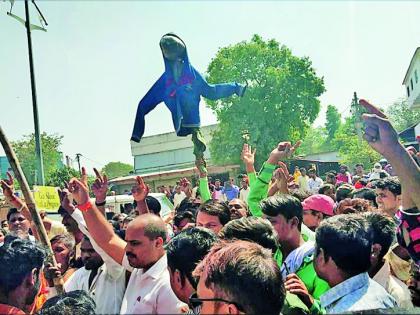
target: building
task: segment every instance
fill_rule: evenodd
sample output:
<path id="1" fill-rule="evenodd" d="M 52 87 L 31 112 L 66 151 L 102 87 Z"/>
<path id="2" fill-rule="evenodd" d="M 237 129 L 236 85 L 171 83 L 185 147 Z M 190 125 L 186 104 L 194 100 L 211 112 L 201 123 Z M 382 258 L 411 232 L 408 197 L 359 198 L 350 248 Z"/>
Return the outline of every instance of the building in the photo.
<path id="1" fill-rule="evenodd" d="M 420 47 L 418 47 L 415 52 L 412 58 L 403 81 L 403 85 L 405 85 L 407 93 L 407 97 L 408 105 L 412 108 L 420 108 L 420 78 L 419 80 L 420 74 Z"/>
<path id="2" fill-rule="evenodd" d="M 137 175 L 141 175 L 145 182 L 150 185 L 153 191 L 157 191 L 157 187 L 164 185 L 168 186 L 170 185 L 174 186 L 180 178 L 186 177 L 193 181 L 196 174 L 195 169 L 195 157 L 193 153 L 193 143 L 190 136 L 184 137 L 177 136 L 175 132 L 166 133 L 142 138 L 140 143 L 131 142 L 131 149 L 134 160 L 134 171 Z M 216 166 L 212 164 L 210 152 L 208 147 L 204 154 L 207 162 L 209 175 L 213 178 L 219 178 L 223 181 L 228 180 L 229 176 L 237 176 L 240 166 L 236 165 Z M 136 181 L 136 175 L 130 176 L 121 177 L 110 180 L 112 186 L 112 190 L 119 194 L 129 191 Z M 212 132 L 217 129 L 217 124 L 202 127 L 201 131 L 207 144 L 211 142 Z"/>
<path id="3" fill-rule="evenodd" d="M 417 123 L 411 126 L 400 132 L 399 131 L 399 136 L 403 143 L 405 147 L 411 146 L 415 147 L 419 152 L 419 140 L 418 140 L 420 136 L 420 122 Z"/>

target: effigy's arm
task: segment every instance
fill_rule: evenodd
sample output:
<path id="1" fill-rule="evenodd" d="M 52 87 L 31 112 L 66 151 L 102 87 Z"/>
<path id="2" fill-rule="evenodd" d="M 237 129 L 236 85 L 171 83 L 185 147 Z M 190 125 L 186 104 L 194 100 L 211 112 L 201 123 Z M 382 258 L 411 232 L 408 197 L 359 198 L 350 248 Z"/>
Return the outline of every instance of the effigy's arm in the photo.
<path id="1" fill-rule="evenodd" d="M 200 94 L 205 97 L 209 99 L 214 100 L 231 96 L 235 94 L 242 96 L 245 90 L 245 87 L 235 82 L 228 83 L 214 84 L 209 84 L 198 71 L 194 69 L 194 73 L 197 80 L 199 80 L 201 89 Z"/>
<path id="2" fill-rule="evenodd" d="M 145 116 L 156 107 L 159 103 L 163 101 L 164 89 L 165 89 L 164 82 L 164 75 L 162 75 L 154 84 L 146 94 L 141 100 L 138 106 L 136 115 L 135 122 L 131 139 L 134 141 L 139 142 L 142 137 L 144 133 L 145 125 Z"/>

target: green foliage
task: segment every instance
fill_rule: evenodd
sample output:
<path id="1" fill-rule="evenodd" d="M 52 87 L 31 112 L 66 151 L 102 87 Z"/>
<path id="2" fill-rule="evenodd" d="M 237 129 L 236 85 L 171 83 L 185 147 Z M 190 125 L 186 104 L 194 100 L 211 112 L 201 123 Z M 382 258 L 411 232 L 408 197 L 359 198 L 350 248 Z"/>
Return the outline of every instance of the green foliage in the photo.
<path id="1" fill-rule="evenodd" d="M 402 131 L 407 128 L 419 122 L 420 122 L 420 110 L 416 109 L 409 109 L 406 99 L 400 99 L 389 106 L 386 112 L 391 122 L 397 131 Z"/>
<path id="2" fill-rule="evenodd" d="M 72 168 L 65 166 L 64 167 L 56 170 L 50 174 L 49 179 L 47 183 L 48 186 L 53 186 L 57 187 L 64 188 L 64 184 L 65 182 L 69 182 L 72 177 L 80 178 L 80 175 L 78 171 Z"/>
<path id="3" fill-rule="evenodd" d="M 342 163 L 347 165 L 351 167 L 358 163 L 363 163 L 366 169 L 372 168 L 374 163 L 380 159 L 380 155 L 375 151 L 371 148 L 365 140 L 359 138 L 356 129 L 354 125 L 354 121 L 352 117 L 347 117 L 345 121 L 336 132 L 332 143 L 334 147 L 338 148 Z"/>
<path id="4" fill-rule="evenodd" d="M 12 142 L 12 146 L 15 152 L 27 180 L 30 186 L 34 185 L 37 166 L 37 162 L 35 150 L 35 138 L 34 134 L 24 136 L 22 140 Z M 59 149 L 60 148 L 63 137 L 55 134 L 49 135 L 44 132 L 41 135 L 45 181 L 50 182 L 50 177 L 58 168 L 62 167 L 62 154 Z"/>
<path id="5" fill-rule="evenodd" d="M 251 146 L 258 147 L 257 156 L 257 165 L 261 165 L 276 144 L 280 141 L 288 140 L 293 141 L 303 138 L 306 132 L 318 115 L 320 108 L 319 96 L 325 91 L 323 79 L 317 76 L 308 57 L 295 57 L 288 48 L 273 40 L 264 41 L 260 36 L 254 35 L 250 42 L 243 41 L 232 46 L 221 48 L 208 67 L 208 81 L 212 83 L 229 82 L 248 82 L 248 88 L 243 98 L 232 97 L 214 101 L 207 101 L 208 106 L 216 113 L 219 123 L 218 129 L 214 132 L 210 147 L 213 161 L 218 164 L 227 163 L 238 163 L 243 142 L 242 134 L 246 129 L 249 133 Z"/>
<path id="6" fill-rule="evenodd" d="M 336 107 L 332 105 L 328 105 L 326 113 L 326 125 L 325 125 L 328 135 L 328 141 L 331 141 L 334 137 L 335 134 L 339 128 L 341 124 L 341 115 L 338 111 Z"/>
<path id="7" fill-rule="evenodd" d="M 106 164 L 102 170 L 102 172 L 106 174 L 110 179 L 122 176 L 126 176 L 130 174 L 129 173 L 133 171 L 133 167 L 132 165 L 120 162 L 111 162 L 107 164 Z"/>
<path id="8" fill-rule="evenodd" d="M 301 154 L 307 155 L 330 151 L 334 149 L 328 142 L 328 135 L 326 129 L 321 127 L 314 127 L 309 130 L 304 138 L 301 146 L 299 152 Z"/>

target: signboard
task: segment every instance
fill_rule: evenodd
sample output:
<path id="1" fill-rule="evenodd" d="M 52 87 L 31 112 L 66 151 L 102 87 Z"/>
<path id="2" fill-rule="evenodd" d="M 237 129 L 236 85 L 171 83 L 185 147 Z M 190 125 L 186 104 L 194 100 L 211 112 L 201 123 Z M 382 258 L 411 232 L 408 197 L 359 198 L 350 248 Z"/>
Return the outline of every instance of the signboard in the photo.
<path id="1" fill-rule="evenodd" d="M 36 206 L 38 210 L 44 210 L 50 212 L 57 212 L 60 206 L 60 201 L 58 193 L 56 187 L 46 186 L 35 186 L 33 187 L 34 191 L 33 194 L 35 201 Z"/>

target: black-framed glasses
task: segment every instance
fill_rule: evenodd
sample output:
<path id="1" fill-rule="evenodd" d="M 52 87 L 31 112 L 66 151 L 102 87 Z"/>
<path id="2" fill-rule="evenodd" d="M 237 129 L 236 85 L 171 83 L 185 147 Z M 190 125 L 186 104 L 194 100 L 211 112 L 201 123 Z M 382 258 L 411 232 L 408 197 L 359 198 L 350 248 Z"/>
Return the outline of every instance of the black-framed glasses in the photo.
<path id="1" fill-rule="evenodd" d="M 239 305 L 235 302 L 230 301 L 220 298 L 198 298 L 196 293 L 193 293 L 189 299 L 189 301 L 190 305 L 194 308 L 202 307 L 203 302 L 208 302 L 206 301 L 213 302 L 221 302 L 223 303 L 235 305 L 240 311 L 244 312 L 244 309 Z"/>

